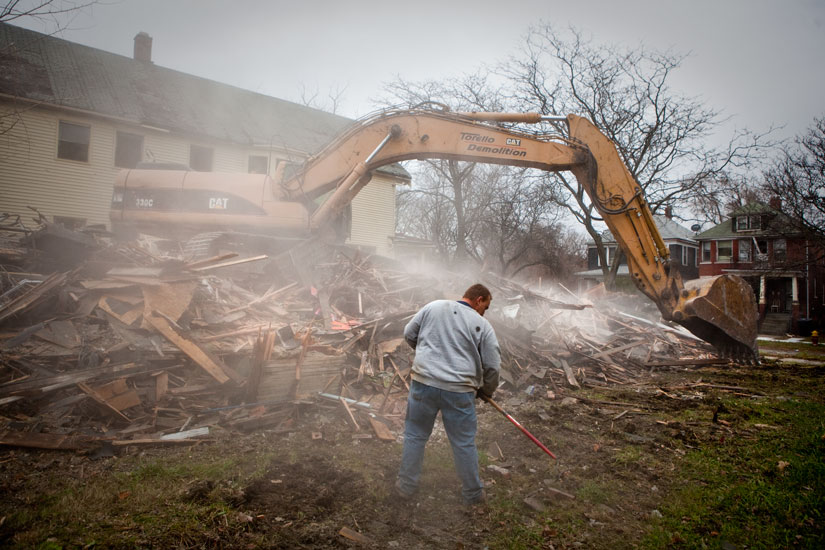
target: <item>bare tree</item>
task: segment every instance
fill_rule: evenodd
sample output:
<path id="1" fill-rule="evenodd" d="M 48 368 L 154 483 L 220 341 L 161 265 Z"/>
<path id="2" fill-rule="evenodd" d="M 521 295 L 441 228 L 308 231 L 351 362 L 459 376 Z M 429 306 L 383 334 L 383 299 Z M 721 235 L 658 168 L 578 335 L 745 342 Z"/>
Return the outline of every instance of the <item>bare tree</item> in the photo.
<path id="1" fill-rule="evenodd" d="M 321 98 L 320 88 L 316 85 L 310 89 L 305 83 L 300 83 L 300 103 L 305 106 L 335 114 L 340 110 L 341 106 L 345 99 L 347 86 L 336 85 L 328 90 L 325 97 Z"/>
<path id="2" fill-rule="evenodd" d="M 764 190 L 772 196 L 782 199 L 782 212 L 789 216 L 793 229 L 818 245 L 820 249 L 825 249 L 825 117 L 816 119 L 804 135 L 797 137 L 791 145 L 784 147 L 775 165 L 765 172 Z"/>
<path id="3" fill-rule="evenodd" d="M 597 44 L 586 40 L 573 28 L 566 37 L 548 24 L 533 28 L 528 34 L 524 54 L 501 66 L 499 71 L 512 83 L 510 100 L 524 110 L 535 110 L 545 114 L 579 114 L 588 118 L 615 144 L 621 157 L 642 189 L 654 212 L 664 205 L 693 206 L 702 196 L 707 201 L 715 197 L 712 186 L 723 174 L 746 165 L 763 153 L 765 136 L 740 131 L 724 148 L 709 147 L 708 139 L 723 121 L 718 112 L 707 107 L 698 99 L 678 94 L 670 86 L 671 78 L 685 57 L 669 52 L 655 52 L 642 47 L 624 48 Z M 606 253 L 597 224 L 600 220 L 591 201 L 577 181 L 567 173 L 546 175 L 547 183 L 555 189 L 554 199 L 579 221 L 596 244 L 608 285 L 612 283 L 615 270 L 611 273 L 606 263 Z"/>
<path id="4" fill-rule="evenodd" d="M 99 2 L 95 0 L 6 0 L 0 7 L 0 22 L 11 22 L 28 18 L 35 18 L 51 25 L 52 32 L 56 32 L 66 26 L 81 11 Z"/>
<path id="5" fill-rule="evenodd" d="M 479 233 L 482 222 L 482 211 L 486 202 L 481 199 L 486 190 L 491 189 L 486 180 L 500 172 L 480 168 L 474 163 L 439 159 L 422 161 L 418 173 L 422 183 L 407 193 L 420 195 L 424 203 L 434 207 L 433 201 L 440 201 L 436 210 L 441 214 L 450 214 L 447 218 L 439 218 L 439 225 L 428 232 L 427 238 L 436 239 L 437 247 L 452 262 L 459 264 L 471 260 L 482 263 L 482 252 L 472 245 L 472 236 Z M 424 105 L 439 105 L 443 108 L 457 110 L 495 110 L 500 107 L 497 93 L 489 84 L 486 77 L 478 72 L 446 83 L 433 81 L 411 82 L 399 78 L 385 85 L 385 96 L 377 103 L 412 108 Z M 407 196 L 407 205 L 413 197 Z M 450 206 L 449 212 L 444 208 Z"/>

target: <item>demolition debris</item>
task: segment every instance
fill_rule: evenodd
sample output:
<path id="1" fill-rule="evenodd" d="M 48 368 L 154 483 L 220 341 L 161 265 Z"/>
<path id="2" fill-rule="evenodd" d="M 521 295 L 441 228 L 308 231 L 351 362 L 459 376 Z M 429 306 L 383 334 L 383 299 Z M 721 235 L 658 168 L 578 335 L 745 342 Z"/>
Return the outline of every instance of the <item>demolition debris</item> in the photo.
<path id="1" fill-rule="evenodd" d="M 431 275 L 408 271 L 395 262 L 348 247 L 309 242 L 276 255 L 240 255 L 229 249 L 205 259 L 187 258 L 181 245 L 144 237 L 126 244 L 114 242 L 104 231 L 73 230 L 41 220 L 34 229 L 7 217 L 0 221 L 0 445 L 91 451 L 116 447 L 189 444 L 209 438 L 215 430 L 270 430 L 281 433 L 295 430 L 299 416 L 309 408 L 335 409 L 356 436 L 392 441 L 401 433 L 413 355 L 403 338 L 403 326 L 422 305 L 434 299 L 458 296 L 473 280 L 455 274 Z M 552 399 L 572 396 L 577 388 L 634 384 L 661 367 L 720 363 L 709 346 L 683 330 L 648 320 L 649 311 L 619 312 L 620 297 L 598 289 L 581 299 L 564 289 L 565 302 L 489 273 L 479 277 L 496 296 L 489 314 L 502 348 L 502 389 L 532 399 Z"/>

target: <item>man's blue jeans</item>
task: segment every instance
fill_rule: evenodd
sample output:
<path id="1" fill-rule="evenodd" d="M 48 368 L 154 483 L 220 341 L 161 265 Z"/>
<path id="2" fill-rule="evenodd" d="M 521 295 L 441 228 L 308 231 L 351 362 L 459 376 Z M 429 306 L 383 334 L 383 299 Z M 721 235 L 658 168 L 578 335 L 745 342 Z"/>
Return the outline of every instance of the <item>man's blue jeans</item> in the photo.
<path id="1" fill-rule="evenodd" d="M 481 498 L 483 485 L 478 472 L 478 456 L 475 441 L 477 423 L 474 392 L 461 393 L 444 390 L 413 381 L 408 398 L 403 451 L 398 481 L 399 488 L 405 493 L 411 495 L 418 490 L 426 444 L 431 434 L 437 413 L 441 410 L 443 423 L 452 448 L 455 467 L 462 484 L 462 495 L 466 502 L 473 502 Z"/>

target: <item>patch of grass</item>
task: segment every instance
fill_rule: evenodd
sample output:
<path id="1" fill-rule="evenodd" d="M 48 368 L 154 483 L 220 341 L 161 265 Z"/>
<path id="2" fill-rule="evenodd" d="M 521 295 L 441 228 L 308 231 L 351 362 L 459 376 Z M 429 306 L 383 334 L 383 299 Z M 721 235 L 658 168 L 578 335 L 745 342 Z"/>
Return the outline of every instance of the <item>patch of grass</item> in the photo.
<path id="1" fill-rule="evenodd" d="M 236 520 L 231 514 L 231 508 L 222 499 L 219 491 L 207 491 L 196 501 L 191 501 L 185 493 L 193 482 L 210 482 L 224 486 L 238 485 L 237 480 L 255 475 L 264 452 L 254 456 L 216 456 L 212 448 L 201 451 L 184 452 L 158 457 L 129 456 L 111 462 L 111 469 L 89 478 L 68 476 L 55 472 L 48 480 L 49 491 L 43 493 L 34 505 L 13 509 L 7 514 L 0 537 L 0 546 L 13 543 L 14 547 L 29 548 L 94 547 L 121 548 L 158 545 L 165 546 L 169 540 L 181 541 L 182 546 L 214 537 L 212 529 L 225 527 Z M 239 532 L 243 530 L 242 524 L 232 527 Z"/>
<path id="2" fill-rule="evenodd" d="M 825 449 L 825 408 L 824 404 L 792 400 L 763 402 L 730 399 L 723 402 L 739 427 L 737 431 L 686 455 L 680 470 L 683 481 L 679 490 L 673 493 L 662 510 L 664 516 L 644 540 L 641 548 L 696 548 L 719 547 L 726 542 L 738 548 L 765 549 L 794 547 L 816 549 L 825 547 L 825 463 L 821 460 Z M 756 425 L 781 427 L 776 429 Z"/>
<path id="3" fill-rule="evenodd" d="M 608 504 L 611 492 L 604 484 L 594 480 L 585 480 L 576 492 L 576 498 L 592 504 Z"/>
<path id="4" fill-rule="evenodd" d="M 614 461 L 620 464 L 626 465 L 633 464 L 637 464 L 642 462 L 644 456 L 642 451 L 638 446 L 628 445 L 619 450 L 614 456 Z"/>

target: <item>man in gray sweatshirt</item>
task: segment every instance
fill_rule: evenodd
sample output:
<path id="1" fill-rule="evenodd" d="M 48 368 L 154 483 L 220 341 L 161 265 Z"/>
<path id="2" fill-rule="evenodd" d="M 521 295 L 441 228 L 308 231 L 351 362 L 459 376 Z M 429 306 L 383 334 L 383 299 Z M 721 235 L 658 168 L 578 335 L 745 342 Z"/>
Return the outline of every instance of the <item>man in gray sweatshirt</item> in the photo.
<path id="1" fill-rule="evenodd" d="M 475 399 L 479 393 L 491 397 L 499 383 L 500 349 L 493 328 L 483 316 L 492 301 L 490 291 L 479 283 L 468 288 L 460 301 L 437 300 L 424 306 L 404 328 L 405 340 L 416 350 L 412 371 L 412 383 L 408 399 L 402 460 L 395 488 L 400 497 L 409 498 L 417 492 L 421 473 L 425 446 L 431 434 L 437 413 L 441 411 L 443 424 L 452 448 L 455 467 L 462 484 L 462 495 L 466 504 L 476 504 L 484 500 L 483 486 L 478 471 L 478 456 L 475 441 L 477 426 Z"/>

